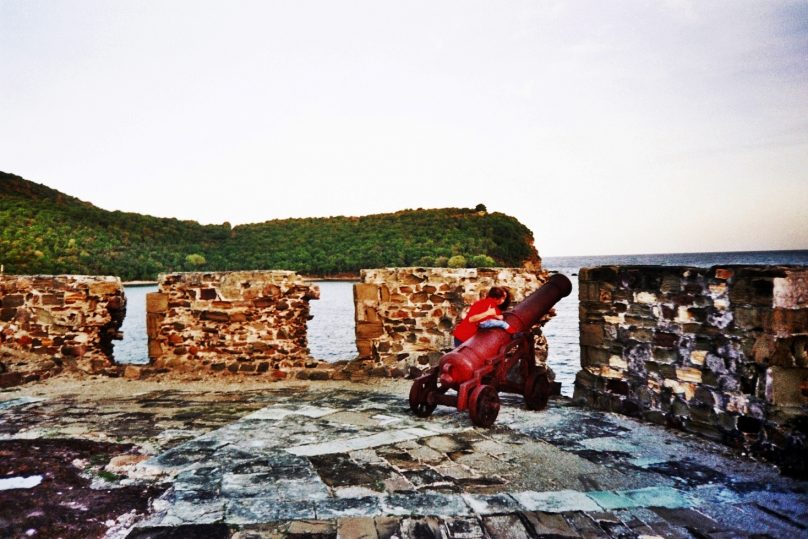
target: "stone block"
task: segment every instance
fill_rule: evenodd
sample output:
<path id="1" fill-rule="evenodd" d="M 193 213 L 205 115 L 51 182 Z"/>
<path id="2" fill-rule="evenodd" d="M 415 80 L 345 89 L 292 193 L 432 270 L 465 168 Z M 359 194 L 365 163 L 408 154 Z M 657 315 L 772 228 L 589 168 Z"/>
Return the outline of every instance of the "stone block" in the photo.
<path id="1" fill-rule="evenodd" d="M 379 288 L 376 284 L 357 283 L 353 285 L 354 301 L 358 303 L 367 301 L 373 303 L 379 302 L 380 294 Z"/>
<path id="2" fill-rule="evenodd" d="M 163 348 L 160 342 L 156 340 L 149 340 L 148 345 L 148 356 L 153 359 L 161 358 L 164 353 Z"/>
<path id="3" fill-rule="evenodd" d="M 690 354 L 689 361 L 693 364 L 701 366 L 705 363 L 705 359 L 708 352 L 703 350 L 693 350 Z"/>
<path id="4" fill-rule="evenodd" d="M 89 286 L 89 294 L 93 296 L 102 297 L 115 295 L 123 293 L 123 286 L 120 280 L 116 277 L 112 278 L 100 278 L 101 280 L 93 280 Z"/>
<path id="5" fill-rule="evenodd" d="M 146 294 L 146 313 L 165 313 L 168 309 L 168 301 L 169 297 L 168 294 L 157 292 Z"/>
<path id="6" fill-rule="evenodd" d="M 142 368 L 138 366 L 132 365 L 128 365 L 124 368 L 123 375 L 124 378 L 132 380 L 136 380 L 141 378 L 141 374 Z"/>
<path id="7" fill-rule="evenodd" d="M 0 388 L 7 388 L 16 386 L 24 383 L 24 378 L 22 372 L 2 372 L 0 375 Z"/>
<path id="8" fill-rule="evenodd" d="M 778 336 L 785 337 L 797 334 L 808 334 L 808 308 L 798 309 L 793 309 L 775 308 L 772 313 L 771 330 Z"/>
<path id="9" fill-rule="evenodd" d="M 370 339 L 384 335 L 384 326 L 382 322 L 378 322 L 374 323 L 370 322 L 357 322 L 356 327 L 356 333 L 357 339 Z"/>
<path id="10" fill-rule="evenodd" d="M 676 369 L 676 378 L 683 382 L 692 382 L 697 384 L 701 384 L 702 374 L 701 369 L 695 369 L 691 367 L 680 367 Z"/>
<path id="11" fill-rule="evenodd" d="M 580 537 L 579 533 L 572 527 L 562 515 L 542 512 L 525 512 L 523 514 L 532 528 L 533 533 L 539 537 L 568 538 L 576 538 Z"/>
<path id="12" fill-rule="evenodd" d="M 372 356 L 373 350 L 372 341 L 369 339 L 357 339 L 356 344 L 358 355 L 363 358 Z"/>
<path id="13" fill-rule="evenodd" d="M 774 279 L 773 284 L 773 307 L 777 308 L 792 309 L 801 309 L 808 308 L 808 270 L 800 271 L 789 271 L 785 277 L 779 277 Z"/>
<path id="14" fill-rule="evenodd" d="M 808 368 L 793 368 L 771 367 L 766 371 L 765 392 L 766 400 L 771 404 L 778 406 L 791 407 L 795 407 L 808 405 Z"/>
<path id="15" fill-rule="evenodd" d="M 590 346 L 585 346 L 581 346 L 581 363 L 582 367 L 588 367 L 602 365 L 608 365 L 612 355 L 609 350 Z"/>
<path id="16" fill-rule="evenodd" d="M 600 324 L 581 324 L 580 329 L 580 344 L 586 346 L 592 346 L 597 347 L 602 345 L 604 341 L 604 327 Z"/>
<path id="17" fill-rule="evenodd" d="M 667 332 L 663 331 L 655 331 L 653 339 L 653 343 L 655 347 L 664 348 L 673 348 L 679 345 L 680 336 L 674 333 Z"/>
<path id="18" fill-rule="evenodd" d="M 499 537 L 511 539 L 527 539 L 532 536 L 525 527 L 518 515 L 507 515 L 483 517 L 483 526 L 490 537 Z"/>
<path id="19" fill-rule="evenodd" d="M 21 294 L 11 294 L 3 296 L 2 301 L 2 307 L 7 308 L 15 308 L 24 305 L 25 301 L 25 296 Z"/>

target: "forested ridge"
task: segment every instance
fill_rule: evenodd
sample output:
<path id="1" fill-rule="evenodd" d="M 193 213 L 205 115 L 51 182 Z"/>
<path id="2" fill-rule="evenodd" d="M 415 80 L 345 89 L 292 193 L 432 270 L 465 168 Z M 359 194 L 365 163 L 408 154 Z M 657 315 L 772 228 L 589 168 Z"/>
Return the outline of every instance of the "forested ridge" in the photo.
<path id="1" fill-rule="evenodd" d="M 105 210 L 45 186 L 11 174 L 0 172 L 0 261 L 6 274 L 95 274 L 118 275 L 124 280 L 153 279 L 161 272 L 207 270 L 287 269 L 310 275 L 324 276 L 356 273 L 363 268 L 415 265 L 465 267 L 494 266 L 519 266 L 538 260 L 531 231 L 513 217 L 500 213 L 488 213 L 482 204 L 473 209 L 457 208 L 405 210 L 393 213 L 351 217 L 284 219 L 231 227 L 228 222 L 221 225 L 202 225 L 196 222 Z"/>

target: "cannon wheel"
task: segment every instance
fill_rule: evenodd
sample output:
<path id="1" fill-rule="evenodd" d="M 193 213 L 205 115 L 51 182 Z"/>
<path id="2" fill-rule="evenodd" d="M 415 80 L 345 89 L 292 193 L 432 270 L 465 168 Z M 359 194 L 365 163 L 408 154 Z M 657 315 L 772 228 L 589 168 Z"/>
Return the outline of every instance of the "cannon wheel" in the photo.
<path id="1" fill-rule="evenodd" d="M 469 410 L 471 419 L 474 425 L 481 427 L 489 427 L 496 421 L 500 407 L 499 397 L 494 387 L 487 385 L 480 385 L 474 389 L 471 395 Z"/>
<path id="2" fill-rule="evenodd" d="M 426 379 L 420 378 L 414 381 L 409 394 L 409 401 L 410 407 L 414 414 L 419 417 L 429 417 L 437 406 L 436 402 L 431 404 L 427 400 L 429 394 L 437 390 L 436 376 L 430 376 Z"/>
<path id="3" fill-rule="evenodd" d="M 552 386 L 546 369 L 540 369 L 528 376 L 524 389 L 524 396 L 527 409 L 532 410 L 541 410 L 545 408 L 552 390 Z"/>

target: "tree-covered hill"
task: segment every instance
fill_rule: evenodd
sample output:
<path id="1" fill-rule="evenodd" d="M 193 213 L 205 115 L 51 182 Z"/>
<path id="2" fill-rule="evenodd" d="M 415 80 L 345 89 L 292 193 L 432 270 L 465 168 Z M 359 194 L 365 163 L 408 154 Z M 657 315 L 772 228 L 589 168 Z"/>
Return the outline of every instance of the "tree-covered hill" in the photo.
<path id="1" fill-rule="evenodd" d="M 154 279 L 159 272 L 198 270 L 290 269 L 309 275 L 332 275 L 358 272 L 362 268 L 417 265 L 432 266 L 520 266 L 538 261 L 531 232 L 514 218 L 501 213 L 487 213 L 482 206 L 472 209 L 457 208 L 405 210 L 394 213 L 352 217 L 285 219 L 232 227 L 228 223 L 215 225 L 106 210 L 15 175 L 0 172 L 0 261 L 6 273 L 25 274 L 46 273 L 105 274 L 118 275 L 123 279 Z"/>

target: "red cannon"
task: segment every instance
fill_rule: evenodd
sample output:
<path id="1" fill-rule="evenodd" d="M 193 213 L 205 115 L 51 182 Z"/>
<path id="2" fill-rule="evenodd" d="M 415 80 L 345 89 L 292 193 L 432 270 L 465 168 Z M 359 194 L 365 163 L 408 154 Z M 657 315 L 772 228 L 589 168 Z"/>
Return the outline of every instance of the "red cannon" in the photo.
<path id="1" fill-rule="evenodd" d="M 413 381 L 409 396 L 411 410 L 419 417 L 428 417 L 438 405 L 456 406 L 459 412 L 468 409 L 473 424 L 486 428 L 496 421 L 500 406 L 498 392 L 523 394 L 528 409 L 541 411 L 545 406 L 553 388 L 546 367 L 536 365 L 533 335 L 528 331 L 562 298 L 570 294 L 572 286 L 568 278 L 556 273 L 547 282 L 517 305 L 512 311 L 504 313 L 505 319 L 515 331 L 514 336 L 499 328 L 481 329 L 470 339 L 443 356 L 438 365 Z"/>

